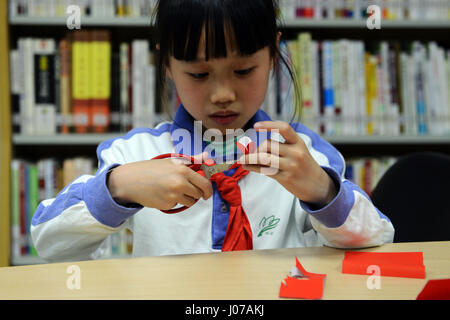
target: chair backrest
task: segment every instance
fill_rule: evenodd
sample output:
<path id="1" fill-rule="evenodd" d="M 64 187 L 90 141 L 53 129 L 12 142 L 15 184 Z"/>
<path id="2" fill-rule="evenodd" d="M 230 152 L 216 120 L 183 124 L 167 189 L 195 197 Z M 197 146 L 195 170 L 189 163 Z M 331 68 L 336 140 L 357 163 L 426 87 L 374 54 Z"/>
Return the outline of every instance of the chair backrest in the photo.
<path id="1" fill-rule="evenodd" d="M 410 154 L 401 158 L 386 171 L 371 194 L 372 200 L 376 207 L 388 217 L 394 225 L 395 231 L 394 242 L 444 241 L 450 240 L 450 156 L 442 154 L 426 152 Z"/>

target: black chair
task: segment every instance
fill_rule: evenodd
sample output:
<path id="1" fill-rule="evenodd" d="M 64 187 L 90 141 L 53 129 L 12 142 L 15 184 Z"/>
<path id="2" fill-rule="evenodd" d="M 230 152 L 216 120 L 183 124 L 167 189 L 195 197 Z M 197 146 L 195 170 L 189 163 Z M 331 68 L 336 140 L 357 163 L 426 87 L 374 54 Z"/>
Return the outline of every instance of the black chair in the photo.
<path id="1" fill-rule="evenodd" d="M 427 153 L 415 153 L 402 157 L 386 171 L 371 194 L 372 200 L 376 207 L 392 221 L 395 229 L 394 242 L 446 241 L 450 240 L 450 156 L 437 153 L 425 152 Z"/>

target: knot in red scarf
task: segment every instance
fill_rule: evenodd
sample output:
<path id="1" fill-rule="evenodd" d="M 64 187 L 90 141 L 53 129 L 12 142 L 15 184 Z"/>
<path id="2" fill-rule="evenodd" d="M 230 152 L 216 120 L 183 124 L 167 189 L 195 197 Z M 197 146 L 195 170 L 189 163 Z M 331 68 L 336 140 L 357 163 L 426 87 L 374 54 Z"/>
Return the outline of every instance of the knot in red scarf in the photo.
<path id="1" fill-rule="evenodd" d="M 222 198 L 230 204 L 230 213 L 226 232 L 222 249 L 222 251 L 249 250 L 253 249 L 251 228 L 246 214 L 242 206 L 241 190 L 238 184 L 239 180 L 249 173 L 249 171 L 243 169 L 241 165 L 236 165 L 237 168 L 234 174 L 230 177 L 225 175 L 223 172 L 215 174 L 209 179 L 215 182 Z"/>

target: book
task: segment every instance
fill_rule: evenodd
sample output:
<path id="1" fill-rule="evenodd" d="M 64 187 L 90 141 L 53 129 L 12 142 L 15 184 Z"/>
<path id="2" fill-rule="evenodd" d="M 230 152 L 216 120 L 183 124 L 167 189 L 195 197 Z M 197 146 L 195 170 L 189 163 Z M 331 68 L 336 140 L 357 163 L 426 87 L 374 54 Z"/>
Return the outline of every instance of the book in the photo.
<path id="1" fill-rule="evenodd" d="M 59 86 L 60 94 L 60 123 L 59 121 L 60 128 L 59 132 L 64 133 L 68 133 L 71 131 L 72 123 L 72 95 L 71 91 L 72 85 L 72 81 L 71 77 L 72 73 L 72 46 L 71 37 L 67 36 L 61 40 L 59 44 L 59 50 L 61 67 L 60 68 L 60 88 Z"/>
<path id="2" fill-rule="evenodd" d="M 315 122 L 317 114 L 316 110 L 314 110 L 313 95 L 313 87 L 312 70 L 314 66 L 312 62 L 312 54 L 311 43 L 312 41 L 310 33 L 300 33 L 297 39 L 298 43 L 297 46 L 298 54 L 297 59 L 300 83 L 301 83 L 302 106 L 301 113 L 301 122 L 311 129 L 316 129 L 316 124 Z"/>
<path id="3" fill-rule="evenodd" d="M 55 39 L 34 39 L 33 59 L 34 65 L 34 119 L 35 123 L 34 128 L 34 134 L 41 135 L 52 135 L 56 133 L 56 96 L 54 82 L 55 84 L 55 65 L 56 61 L 55 56 L 56 54 Z"/>
<path id="4" fill-rule="evenodd" d="M 35 116 L 35 106 L 34 99 L 35 95 L 34 78 L 34 70 L 33 55 L 34 53 L 33 38 L 20 38 L 18 42 L 20 66 L 19 73 L 23 75 L 21 83 L 23 86 L 24 90 L 21 94 L 20 103 L 20 123 L 21 133 L 27 135 L 33 135 L 35 131 L 35 126 L 34 122 Z"/>
<path id="5" fill-rule="evenodd" d="M 11 162 L 11 257 L 18 257 L 22 255 L 21 248 L 21 233 L 20 214 L 21 192 L 20 188 L 21 184 L 20 177 L 20 160 L 14 158 Z"/>
<path id="6" fill-rule="evenodd" d="M 294 106 L 294 88 L 288 72 L 282 65 L 277 67 L 278 74 L 271 74 L 266 97 L 262 107 L 273 119 L 291 121 L 294 112 L 301 116 L 301 122 L 320 134 L 331 135 L 382 135 L 386 136 L 427 134 L 442 135 L 450 133 L 449 99 L 448 52 L 436 43 L 410 42 L 408 50 L 402 50 L 398 42 L 386 41 L 366 43 L 361 41 L 342 39 L 313 41 L 311 34 L 303 32 L 292 41 L 286 41 L 283 54 L 290 62 L 300 86 L 302 103 Z M 113 46 L 107 34 L 95 29 L 72 32 L 61 39 L 18 38 L 17 47 L 11 49 L 11 81 L 13 128 L 14 132 L 29 135 L 38 134 L 108 132 L 125 132 L 134 127 L 151 127 L 160 122 L 171 119 L 175 113 L 180 101 L 173 83 L 169 80 L 164 92 L 158 94 L 161 84 L 157 83 L 154 57 L 147 40 L 138 39 Z M 104 41 L 92 41 L 94 33 L 103 34 Z M 38 47 L 39 43 L 52 50 L 43 51 Z M 50 124 L 47 126 L 36 126 L 40 123 Z"/>
<path id="7" fill-rule="evenodd" d="M 133 128 L 144 127 L 152 127 L 155 123 L 155 91 L 156 87 L 155 78 L 156 73 L 154 63 L 149 48 L 149 42 L 146 40 L 140 40 L 138 39 L 133 41 L 131 45 L 132 65 L 131 75 L 132 83 L 131 107 L 132 121 Z"/>
<path id="8" fill-rule="evenodd" d="M 73 123 L 76 133 L 87 133 L 90 125 L 89 119 L 91 99 L 92 80 L 90 69 L 92 71 L 90 53 L 90 33 L 86 30 L 79 30 L 73 33 L 72 56 L 72 97 L 73 119 Z"/>
<path id="9" fill-rule="evenodd" d="M 92 86 L 89 117 L 90 117 L 89 122 L 92 128 L 92 131 L 96 133 L 103 133 L 108 130 L 110 121 L 110 108 L 111 86 L 111 51 L 110 34 L 108 31 L 96 30 L 92 30 L 90 36 L 90 65 L 92 68 L 90 71 L 91 82 Z"/>
<path id="10" fill-rule="evenodd" d="M 324 41 L 322 48 L 322 58 L 323 90 L 324 112 L 323 116 L 324 120 L 324 133 L 330 136 L 334 135 L 335 104 L 335 94 L 333 84 L 333 68 L 332 45 L 331 41 Z"/>
<path id="11" fill-rule="evenodd" d="M 367 17 L 366 10 L 370 3 L 380 6 L 383 20 L 444 20 L 449 19 L 449 0 L 382 0 L 369 2 L 368 0 L 309 0 L 285 1 L 279 1 L 280 12 L 284 20 L 305 19 L 331 19 L 335 20 L 350 19 L 362 19 Z M 149 17 L 156 7 L 156 0 L 74 0 L 70 1 L 66 0 L 9 0 L 9 17 L 27 16 L 32 17 L 64 17 L 67 4 L 74 4 L 79 6 L 82 14 L 88 17 Z"/>
<path id="12" fill-rule="evenodd" d="M 131 62 L 129 59 L 130 55 L 130 46 L 127 42 L 120 43 L 120 131 L 128 131 L 131 127 L 131 123 L 132 125 L 130 114 L 131 110 L 129 90 L 130 86 Z"/>
<path id="13" fill-rule="evenodd" d="M 21 127 L 20 102 L 21 96 L 23 100 L 23 75 L 20 74 L 20 68 L 19 49 L 14 49 L 10 51 L 10 77 L 11 99 L 12 128 L 12 133 L 20 133 Z"/>
<path id="14" fill-rule="evenodd" d="M 418 135 L 424 135 L 428 133 L 428 128 L 426 116 L 425 92 L 424 83 L 425 79 L 424 75 L 425 49 L 423 45 L 418 41 L 414 41 L 412 45 L 412 54 L 414 58 L 413 62 L 415 67 L 415 72 L 414 76 L 415 80 L 415 86 L 414 91 L 415 93 L 416 111 L 418 123 Z"/>
<path id="15" fill-rule="evenodd" d="M 36 163 L 29 163 L 28 166 L 28 195 L 29 193 L 28 199 L 29 203 L 28 205 L 27 224 L 26 229 L 27 227 L 27 233 L 28 253 L 33 256 L 37 256 L 36 250 L 32 242 L 30 231 L 31 223 L 35 212 L 39 204 L 39 185 L 38 172 L 38 168 Z"/>
<path id="16" fill-rule="evenodd" d="M 45 200 L 54 198 L 65 186 L 64 183 L 70 183 L 80 176 L 87 174 L 91 175 L 94 174 L 94 159 L 82 157 L 65 159 L 62 163 L 56 159 L 50 158 L 39 159 L 35 162 L 17 158 L 12 159 L 11 164 L 11 253 L 12 261 L 20 261 L 17 258 L 37 256 L 37 253 L 32 241 L 30 234 L 31 221 L 40 203 Z M 132 233 L 123 228 L 115 237 L 114 241 L 109 244 L 110 248 L 109 253 L 113 256 L 123 255 L 126 256 L 131 254 L 132 246 Z M 61 179 L 64 174 L 65 180 Z"/>

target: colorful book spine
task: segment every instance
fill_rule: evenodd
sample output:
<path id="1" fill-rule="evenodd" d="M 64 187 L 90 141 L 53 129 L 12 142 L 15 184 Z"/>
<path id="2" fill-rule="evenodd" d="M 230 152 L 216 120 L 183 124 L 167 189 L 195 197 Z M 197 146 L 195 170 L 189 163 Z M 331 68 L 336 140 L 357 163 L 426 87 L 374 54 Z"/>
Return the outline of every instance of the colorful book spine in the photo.
<path id="1" fill-rule="evenodd" d="M 28 248 L 28 254 L 33 256 L 37 256 L 37 253 L 31 239 L 30 229 L 33 216 L 39 204 L 39 186 L 38 169 L 36 163 L 30 163 L 28 166 L 28 187 L 29 187 L 28 191 L 29 195 L 28 199 L 29 203 L 28 210 L 27 236 Z"/>
<path id="2" fill-rule="evenodd" d="M 334 135 L 334 111 L 335 107 L 334 102 L 333 77 L 333 73 L 332 68 L 333 68 L 332 53 L 332 43 L 329 41 L 323 41 L 323 51 L 322 49 L 323 56 L 322 60 L 323 66 L 323 90 L 324 112 L 324 119 L 325 135 Z"/>
<path id="3" fill-rule="evenodd" d="M 60 74 L 60 116 L 61 114 L 60 131 L 62 133 L 69 133 L 71 128 L 72 120 L 71 113 L 72 115 L 72 93 L 71 95 L 72 81 L 71 77 L 72 71 L 72 56 L 71 58 L 72 47 L 71 38 L 67 36 L 67 37 L 62 39 L 59 44 L 60 59 L 61 63 Z"/>
<path id="4" fill-rule="evenodd" d="M 90 123 L 93 130 L 92 131 L 96 133 L 104 133 L 108 130 L 110 121 L 110 107 L 111 85 L 111 50 L 110 33 L 107 31 L 94 30 L 91 34 L 90 49 L 91 57 L 91 82 L 92 86 L 91 90 L 90 115 Z"/>
<path id="5" fill-rule="evenodd" d="M 367 128 L 366 135 L 373 135 L 375 130 L 374 129 L 374 112 L 377 108 L 378 95 L 377 90 L 377 63 L 376 58 L 366 52 L 365 58 L 366 78 L 366 91 L 367 93 L 366 106 Z"/>
<path id="6" fill-rule="evenodd" d="M 313 65 L 311 56 L 312 52 L 311 45 L 311 33 L 300 33 L 297 39 L 298 43 L 297 45 L 298 53 L 299 73 L 301 86 L 302 98 L 302 110 L 301 114 L 302 118 L 302 121 L 307 127 L 314 128 L 315 126 L 314 122 L 316 113 L 313 107 L 312 72 Z"/>
<path id="7" fill-rule="evenodd" d="M 69 183 L 82 175 L 94 173 L 93 159 L 77 157 L 79 158 L 66 159 L 63 166 L 55 159 L 42 159 L 36 162 L 32 162 L 21 159 L 12 159 L 11 164 L 11 252 L 12 264 L 21 263 L 20 258 L 25 257 L 32 257 L 38 255 L 32 241 L 30 233 L 31 222 L 36 211 L 41 201 L 48 199 L 54 198 L 56 194 L 64 188 L 62 177 L 64 174 L 68 180 L 63 182 Z M 132 250 L 132 233 L 124 229 L 111 238 L 110 249 L 106 250 L 113 256 L 127 256 L 131 254 Z M 65 162 L 72 164 L 69 167 Z"/>
<path id="8" fill-rule="evenodd" d="M 21 201 L 20 196 L 20 161 L 14 158 L 11 162 L 11 257 L 18 257 L 22 255 L 21 248 L 21 227 L 20 223 L 21 219 L 20 214 L 20 205 Z"/>
<path id="9" fill-rule="evenodd" d="M 417 107 L 418 133 L 420 135 L 424 135 L 428 133 L 426 114 L 426 110 L 424 86 L 424 72 L 425 50 L 423 45 L 418 42 L 413 42 L 413 54 L 415 61 L 415 83 L 416 87 L 415 87 L 416 109 Z"/>
<path id="10" fill-rule="evenodd" d="M 56 48 L 54 39 L 35 39 L 34 42 L 33 58 L 34 66 L 34 86 L 35 90 L 34 103 L 34 114 L 35 128 L 34 133 L 40 135 L 52 135 L 56 133 L 57 126 L 56 123 L 56 105 L 55 78 Z"/>
<path id="11" fill-rule="evenodd" d="M 73 34 L 72 57 L 72 96 L 73 122 L 76 133 L 87 133 L 90 125 L 90 111 L 92 82 L 91 71 L 90 44 L 90 31 L 84 30 L 79 30 Z"/>

